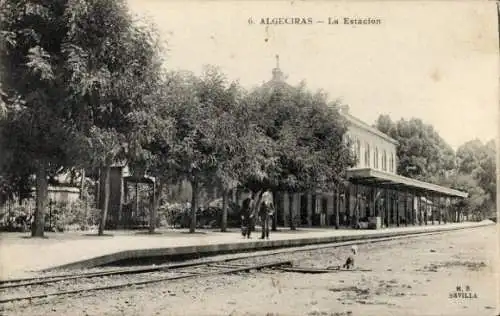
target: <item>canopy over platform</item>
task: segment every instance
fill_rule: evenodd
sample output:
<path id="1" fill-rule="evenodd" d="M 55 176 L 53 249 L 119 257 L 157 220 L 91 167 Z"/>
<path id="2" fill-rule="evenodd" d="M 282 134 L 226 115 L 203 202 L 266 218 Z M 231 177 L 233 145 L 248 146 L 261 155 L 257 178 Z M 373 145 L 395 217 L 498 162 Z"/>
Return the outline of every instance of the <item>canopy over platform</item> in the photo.
<path id="1" fill-rule="evenodd" d="M 358 168 L 354 169 L 347 170 L 347 178 L 351 183 L 392 189 L 404 191 L 411 191 L 421 193 L 428 193 L 437 194 L 442 196 L 466 198 L 468 197 L 468 193 L 441 186 L 390 173 L 368 168 Z"/>

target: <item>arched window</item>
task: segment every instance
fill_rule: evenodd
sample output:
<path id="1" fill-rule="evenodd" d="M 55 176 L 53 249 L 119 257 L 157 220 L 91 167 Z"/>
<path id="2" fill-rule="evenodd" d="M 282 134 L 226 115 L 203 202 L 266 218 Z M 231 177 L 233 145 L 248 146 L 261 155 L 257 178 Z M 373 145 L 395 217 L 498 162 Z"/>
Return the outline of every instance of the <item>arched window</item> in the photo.
<path id="1" fill-rule="evenodd" d="M 386 150 L 383 151 L 382 162 L 382 167 L 383 171 L 387 171 L 387 155 Z"/>
<path id="2" fill-rule="evenodd" d="M 374 168 L 378 169 L 379 167 L 379 152 L 377 147 L 375 147 L 374 162 Z"/>
<path id="3" fill-rule="evenodd" d="M 366 143 L 365 146 L 365 166 L 370 167 L 370 147 L 369 143 Z"/>
<path id="4" fill-rule="evenodd" d="M 394 172 L 395 168 L 394 167 L 394 155 L 392 152 L 390 157 L 389 164 L 389 170 L 390 172 Z"/>
<path id="5" fill-rule="evenodd" d="M 356 149 L 355 153 L 356 155 L 357 165 L 361 160 L 361 144 L 359 139 L 356 139 L 356 145 L 355 143 Z"/>

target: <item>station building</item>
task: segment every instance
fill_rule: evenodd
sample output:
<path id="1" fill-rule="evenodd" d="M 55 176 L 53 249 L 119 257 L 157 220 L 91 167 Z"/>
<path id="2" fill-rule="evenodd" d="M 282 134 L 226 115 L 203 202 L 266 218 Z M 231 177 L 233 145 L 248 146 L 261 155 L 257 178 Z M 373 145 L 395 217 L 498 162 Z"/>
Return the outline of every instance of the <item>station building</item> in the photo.
<path id="1" fill-rule="evenodd" d="M 277 207 L 276 225 L 281 226 L 325 226 L 363 228 L 378 228 L 405 225 L 423 225 L 462 220 L 454 205 L 459 200 L 467 197 L 467 193 L 401 176 L 397 174 L 397 159 L 396 150 L 398 142 L 382 132 L 350 114 L 348 106 L 341 106 L 340 113 L 348 122 L 346 137 L 352 145 L 357 161 L 356 165 L 347 171 L 348 185 L 334 192 L 314 192 L 294 193 L 278 192 L 274 199 Z M 285 82 L 283 73 L 279 67 L 279 61 L 277 56 L 277 65 L 272 71 L 272 79 L 264 85 L 276 89 L 290 89 L 291 87 Z"/>
<path id="2" fill-rule="evenodd" d="M 295 193 L 279 192 L 275 193 L 276 214 L 274 221 L 276 226 L 311 227 L 378 228 L 405 225 L 423 225 L 446 222 L 455 222 L 463 220 L 453 206 L 455 201 L 468 197 L 467 193 L 401 176 L 397 174 L 397 160 L 396 149 L 399 142 L 352 115 L 347 106 L 341 106 L 340 113 L 348 123 L 347 137 L 357 158 L 357 164 L 348 170 L 346 175 L 348 184 L 335 192 L 309 192 Z M 111 168 L 111 191 L 108 218 L 111 227 L 130 224 L 141 219 L 146 223 L 147 211 L 140 210 L 138 202 L 128 201 L 129 184 L 134 184 L 137 197 L 137 183 L 146 183 L 154 189 L 154 178 L 136 178 L 128 173 L 127 167 L 122 165 Z M 294 89 L 286 82 L 277 57 L 277 65 L 272 71 L 272 79 L 264 84 L 264 87 L 274 89 Z M 242 201 L 241 191 L 234 189 L 232 196 L 233 203 Z M 207 201 L 218 197 L 217 190 L 211 190 Z M 183 183 L 185 193 L 190 192 L 189 183 Z M 99 185 L 100 196 L 103 194 L 103 185 Z M 99 207 L 102 207 L 103 199 L 98 198 Z"/>

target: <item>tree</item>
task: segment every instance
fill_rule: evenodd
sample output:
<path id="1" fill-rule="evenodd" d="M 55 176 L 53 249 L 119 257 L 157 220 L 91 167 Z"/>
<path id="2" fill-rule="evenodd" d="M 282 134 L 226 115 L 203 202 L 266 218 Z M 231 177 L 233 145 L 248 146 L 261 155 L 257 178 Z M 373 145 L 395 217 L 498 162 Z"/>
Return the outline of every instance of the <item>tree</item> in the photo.
<path id="1" fill-rule="evenodd" d="M 91 160 L 101 163 L 106 176 L 111 163 L 122 160 L 116 147 L 127 148 L 123 136 L 134 126 L 128 116 L 136 109 L 146 105 L 144 98 L 149 88 L 148 84 L 155 81 L 160 63 L 158 41 L 148 27 L 137 24 L 128 12 L 125 0 L 71 0 L 43 1 L 25 0 L 21 1 L 7 0 L 1 3 L 2 65 L 2 86 L 9 99 L 20 99 L 21 109 L 16 117 L 14 126 L 21 132 L 16 138 L 24 143 L 23 150 L 24 158 L 32 162 L 37 171 L 37 206 L 32 235 L 43 236 L 43 213 L 45 209 L 47 193 L 47 177 L 50 172 L 60 172 L 69 166 L 90 164 L 85 153 L 92 155 L 87 149 L 100 148 L 104 143 L 104 150 L 98 150 L 95 154 L 104 152 L 103 156 Z M 105 203 L 101 225 L 104 225 L 107 205 Z M 106 151 L 106 144 L 113 147 Z M 100 227 L 100 235 L 105 227 Z"/>
<path id="2" fill-rule="evenodd" d="M 179 180 L 178 176 L 174 171 L 176 164 L 174 160 L 173 151 L 176 122 L 173 116 L 174 103 L 181 107 L 190 103 L 186 100 L 180 101 L 180 99 L 189 95 L 182 92 L 182 78 L 170 72 L 162 81 L 158 81 L 155 91 L 150 95 L 149 108 L 142 111 L 135 111 L 131 117 L 134 123 L 135 127 L 129 134 L 129 143 L 127 157 L 129 165 L 133 172 L 141 176 L 148 175 L 154 177 L 154 192 L 150 216 L 149 232 L 154 233 L 155 229 L 157 213 L 161 196 L 167 184 Z"/>
<path id="3" fill-rule="evenodd" d="M 71 95 L 75 96 L 72 103 L 77 113 L 74 117 L 79 119 L 78 125 L 89 142 L 93 157 L 92 161 L 103 169 L 101 173 L 105 178 L 104 202 L 99 234 L 102 234 L 105 226 L 109 195 L 109 171 L 112 164 L 125 162 L 130 144 L 134 143 L 133 137 L 137 122 L 137 117 L 143 117 L 152 106 L 153 95 L 161 80 L 162 48 L 154 26 L 139 20 L 135 21 L 129 13 L 125 1 L 102 1 L 93 1 L 92 6 L 87 6 L 85 2 L 80 2 L 73 10 L 70 21 L 70 31 L 68 35 L 72 43 L 64 46 L 65 52 L 70 58 L 69 68 L 71 69 Z M 104 150 L 100 150 L 100 145 L 104 145 Z"/>
<path id="4" fill-rule="evenodd" d="M 67 121 L 68 109 L 64 93 L 66 89 L 63 67 L 64 59 L 61 53 L 60 46 L 65 35 L 64 19 L 65 1 L 42 2 L 25 0 L 19 1 L 6 0 L 0 3 L 0 68 L 2 88 L 7 105 L 15 109 L 8 118 L 8 125 L 2 131 L 10 136 L 4 139 L 3 146 L 19 160 L 24 160 L 29 167 L 36 170 L 36 201 L 35 220 L 32 226 L 32 236 L 43 236 L 44 228 L 44 213 L 47 202 L 48 175 L 59 172 L 69 165 L 72 158 L 69 154 L 69 150 L 74 144 L 75 131 Z"/>
<path id="5" fill-rule="evenodd" d="M 243 123 L 238 115 L 242 108 L 237 108 L 238 98 L 241 91 L 236 83 L 228 83 L 226 78 L 216 67 L 206 66 L 201 77 L 197 77 L 190 73 L 171 73 L 167 81 L 162 103 L 163 119 L 173 121 L 173 135 L 168 140 L 162 136 L 152 153 L 157 159 L 158 164 L 155 168 L 162 171 L 171 181 L 187 179 L 190 183 L 192 191 L 190 232 L 194 232 L 196 227 L 196 215 L 199 193 L 202 186 L 213 185 L 222 186 L 224 194 L 237 183 L 237 173 L 236 162 L 244 147 L 243 142 L 239 138 L 242 134 L 238 123 Z"/>
<path id="6" fill-rule="evenodd" d="M 244 185 L 252 190 L 257 198 L 254 208 L 258 209 L 262 193 L 267 189 L 274 191 L 298 192 L 320 190 L 330 190 L 340 185 L 344 178 L 347 167 L 354 165 L 354 158 L 344 136 L 347 130 L 347 124 L 340 115 L 336 106 L 328 103 L 326 94 L 320 92 L 313 94 L 307 91 L 304 84 L 296 88 L 286 86 L 274 87 L 265 86 L 252 92 L 248 97 L 248 103 L 253 115 L 253 119 L 263 134 L 260 141 L 261 145 L 256 147 L 258 153 L 255 168 L 248 169 L 243 181 Z M 291 226 L 294 230 L 294 219 L 291 215 Z"/>
<path id="7" fill-rule="evenodd" d="M 496 201 L 496 181 L 495 177 L 496 171 L 496 149 L 494 139 L 484 144 L 478 139 L 466 142 L 457 149 L 458 172 L 462 174 L 466 174 L 472 177 L 477 185 L 488 197 L 484 199 L 482 207 L 486 210 L 494 212 Z"/>
<path id="8" fill-rule="evenodd" d="M 219 86 L 218 102 L 214 103 L 213 111 L 207 133 L 209 137 L 214 159 L 217 163 L 208 171 L 209 178 L 212 185 L 222 188 L 222 208 L 221 231 L 225 232 L 227 228 L 227 216 L 229 195 L 229 191 L 241 185 L 243 176 L 257 163 L 256 148 L 258 141 L 262 139 L 262 135 L 258 129 L 256 124 L 251 121 L 251 117 L 246 104 L 243 101 L 246 92 L 236 83 L 227 84 L 224 76 L 219 74 L 218 69 L 213 69 L 212 76 L 219 76 L 219 83 L 215 86 Z M 210 87 L 210 91 L 218 91 Z M 224 89 L 219 89 L 222 87 L 227 87 Z"/>
<path id="9" fill-rule="evenodd" d="M 437 181 L 442 185 L 468 193 L 468 198 L 463 200 L 457 205 L 455 205 L 456 217 L 457 220 L 459 214 L 469 215 L 476 219 L 484 219 L 487 215 L 487 209 L 485 208 L 485 204 L 488 200 L 490 198 L 488 193 L 483 190 L 476 179 L 470 174 L 458 173 L 448 177 L 441 176 Z"/>
<path id="10" fill-rule="evenodd" d="M 412 118 L 409 120 L 401 119 L 397 122 L 393 122 L 388 115 L 380 115 L 374 126 L 382 132 L 398 141 L 397 152 L 398 162 L 397 169 L 397 173 L 409 177 L 416 178 L 420 180 L 427 181 L 437 174 L 443 175 L 447 172 L 453 170 L 455 166 L 455 154 L 453 150 L 439 135 L 430 124 L 425 124 L 421 119 Z"/>

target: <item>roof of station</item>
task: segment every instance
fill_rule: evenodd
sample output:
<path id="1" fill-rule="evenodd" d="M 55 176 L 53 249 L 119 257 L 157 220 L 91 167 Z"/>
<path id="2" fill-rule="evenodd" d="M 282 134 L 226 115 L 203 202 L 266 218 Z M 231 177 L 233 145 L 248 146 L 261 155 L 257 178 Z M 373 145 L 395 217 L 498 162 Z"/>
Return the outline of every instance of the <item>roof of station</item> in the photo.
<path id="1" fill-rule="evenodd" d="M 468 197 L 468 193 L 434 184 L 421 181 L 395 174 L 369 168 L 357 168 L 355 169 L 351 169 L 347 171 L 347 178 L 351 183 L 388 188 L 397 190 L 428 194 L 434 194 L 442 196 L 466 198 Z"/>

